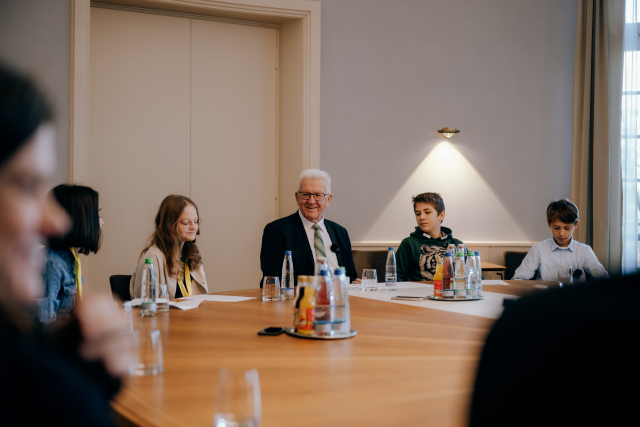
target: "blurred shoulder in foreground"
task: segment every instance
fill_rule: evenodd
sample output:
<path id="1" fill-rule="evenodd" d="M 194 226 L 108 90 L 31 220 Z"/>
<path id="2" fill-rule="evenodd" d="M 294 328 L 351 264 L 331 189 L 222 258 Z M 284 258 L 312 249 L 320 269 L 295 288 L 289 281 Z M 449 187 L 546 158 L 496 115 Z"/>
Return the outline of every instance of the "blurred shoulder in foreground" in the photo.
<path id="1" fill-rule="evenodd" d="M 489 334 L 480 361 L 471 405 L 470 426 L 532 426 L 555 425 L 569 426 L 622 425 L 633 419 L 640 396 L 638 385 L 640 381 L 640 274 L 618 279 L 607 280 L 547 291 L 521 299 L 506 309 Z"/>

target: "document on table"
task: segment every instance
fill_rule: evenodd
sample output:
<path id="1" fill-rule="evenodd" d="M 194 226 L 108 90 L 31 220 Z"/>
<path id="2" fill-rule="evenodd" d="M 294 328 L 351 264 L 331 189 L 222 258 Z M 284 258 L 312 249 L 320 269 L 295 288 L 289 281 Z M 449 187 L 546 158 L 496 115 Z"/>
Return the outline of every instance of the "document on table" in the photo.
<path id="1" fill-rule="evenodd" d="M 201 295 L 197 295 L 189 296 L 182 299 L 186 300 L 197 301 L 202 302 L 203 301 L 224 302 L 239 302 L 248 300 L 255 299 L 255 297 L 248 297 L 225 295 L 210 295 L 205 294 Z"/>
<path id="2" fill-rule="evenodd" d="M 485 285 L 509 285 L 509 284 L 501 280 L 482 280 L 482 284 Z"/>
<path id="3" fill-rule="evenodd" d="M 175 308 L 182 310 L 188 310 L 193 309 L 198 307 L 202 301 L 194 300 L 196 301 L 180 301 L 182 302 L 174 301 L 169 301 L 169 306 Z M 131 302 L 132 307 L 140 307 L 142 302 L 141 298 L 134 298 Z"/>

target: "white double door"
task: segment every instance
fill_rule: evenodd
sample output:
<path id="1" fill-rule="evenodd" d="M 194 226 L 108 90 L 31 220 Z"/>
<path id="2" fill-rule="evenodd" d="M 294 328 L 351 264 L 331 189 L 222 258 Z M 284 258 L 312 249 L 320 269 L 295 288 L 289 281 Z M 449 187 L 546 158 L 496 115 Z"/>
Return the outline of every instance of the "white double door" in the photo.
<path id="1" fill-rule="evenodd" d="M 170 194 L 181 194 L 193 199 L 203 220 L 197 242 L 202 255 L 210 292 L 258 286 L 260 276 L 259 256 L 262 232 L 265 225 L 276 218 L 277 33 L 275 29 L 129 11 L 91 8 L 91 23 L 89 185 L 99 192 L 104 222 L 102 249 L 88 260 L 87 288 L 93 290 L 109 290 L 108 277 L 114 274 L 132 274 L 141 251 L 154 228 L 154 219 L 162 199 Z"/>

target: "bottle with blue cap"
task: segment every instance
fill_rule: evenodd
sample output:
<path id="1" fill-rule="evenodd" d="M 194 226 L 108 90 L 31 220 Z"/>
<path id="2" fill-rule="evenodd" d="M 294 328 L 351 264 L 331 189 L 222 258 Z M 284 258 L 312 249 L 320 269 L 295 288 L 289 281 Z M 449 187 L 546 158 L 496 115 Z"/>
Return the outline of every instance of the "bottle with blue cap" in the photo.
<path id="1" fill-rule="evenodd" d="M 141 313 L 142 317 L 152 317 L 156 315 L 157 309 L 157 287 L 154 269 L 153 260 L 150 258 L 146 258 L 144 268 L 141 277 Z"/>
<path id="2" fill-rule="evenodd" d="M 385 281 L 385 287 L 387 291 L 397 291 L 397 275 L 395 251 L 394 247 L 388 247 L 388 253 L 386 262 Z"/>
<path id="3" fill-rule="evenodd" d="M 282 268 L 281 283 L 281 297 L 283 300 L 294 299 L 295 294 L 294 287 L 294 269 L 292 259 L 292 252 L 289 250 L 285 251 L 283 264 Z"/>
<path id="4" fill-rule="evenodd" d="M 331 319 L 331 295 L 332 281 L 328 270 L 321 270 L 320 274 L 317 278 L 315 288 L 316 305 L 315 306 L 315 312 L 314 335 L 327 336 L 331 335 L 332 326 Z"/>
<path id="5" fill-rule="evenodd" d="M 331 316 L 332 328 L 332 334 L 342 334 L 346 320 L 346 307 L 348 299 L 348 294 L 344 266 L 334 270 L 334 275 L 330 292 Z"/>

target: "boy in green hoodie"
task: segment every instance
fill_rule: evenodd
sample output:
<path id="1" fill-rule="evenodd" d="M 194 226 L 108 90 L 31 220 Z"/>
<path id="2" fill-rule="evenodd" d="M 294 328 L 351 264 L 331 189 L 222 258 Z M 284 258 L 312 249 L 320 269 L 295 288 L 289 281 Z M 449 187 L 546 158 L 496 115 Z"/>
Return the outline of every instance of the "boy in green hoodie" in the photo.
<path id="1" fill-rule="evenodd" d="M 439 193 L 422 193 L 412 198 L 416 220 L 418 225 L 413 233 L 402 241 L 398 249 L 396 257 L 397 261 L 397 281 L 416 281 L 433 280 L 437 264 L 436 257 L 444 257 L 448 244 L 463 244 L 463 242 L 452 237 L 452 231 L 448 228 L 440 226 L 445 216 L 445 205 Z M 466 255 L 466 246 L 464 252 Z"/>

